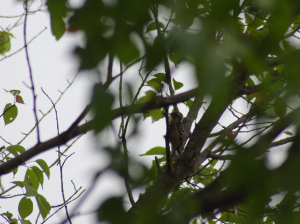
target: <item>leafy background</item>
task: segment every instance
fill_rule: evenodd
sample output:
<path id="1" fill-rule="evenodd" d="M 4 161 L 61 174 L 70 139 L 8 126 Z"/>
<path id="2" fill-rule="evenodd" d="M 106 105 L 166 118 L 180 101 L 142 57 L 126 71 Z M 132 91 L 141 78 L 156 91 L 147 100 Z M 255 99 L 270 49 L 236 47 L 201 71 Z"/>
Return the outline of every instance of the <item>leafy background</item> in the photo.
<path id="1" fill-rule="evenodd" d="M 63 91 L 68 85 L 67 80 L 71 81 L 77 72 L 79 61 L 72 53 L 75 46 L 81 43 L 83 33 L 66 33 L 58 42 L 51 32 L 50 17 L 48 11 L 29 16 L 27 29 L 29 41 L 47 26 L 47 30 L 37 38 L 29 45 L 30 59 L 32 64 L 35 83 L 38 95 L 37 102 L 38 108 L 45 113 L 51 108 L 51 103 L 42 92 L 41 86 L 54 101 L 61 95 L 58 90 Z M 23 83 L 29 84 L 28 68 L 25 59 L 25 52 L 20 52 L 12 57 L 1 61 L 1 87 L 8 90 L 15 89 L 20 90 L 26 105 L 18 105 L 19 113 L 15 121 L 9 125 L 5 126 L 2 118 L 0 128 L 0 136 L 14 144 L 25 136 L 19 132 L 28 132 L 34 122 L 32 111 L 32 98 L 31 91 Z M 74 192 L 74 188 L 70 181 L 74 181 L 76 187 L 88 188 L 95 172 L 108 164 L 108 158 L 105 152 L 99 152 L 98 146 L 95 142 L 93 133 L 88 133 L 82 138 L 76 142 L 69 153 L 76 152 L 66 163 L 64 170 L 66 191 Z M 60 130 L 66 130 L 90 100 L 91 96 L 91 90 L 95 81 L 99 81 L 94 76 L 83 70 L 76 78 L 72 85 L 62 98 L 57 107 L 60 125 Z M 139 135 L 133 140 L 129 140 L 128 144 L 136 158 L 151 167 L 153 158 L 137 156 L 158 145 L 164 145 L 164 130 L 159 122 L 153 123 L 150 117 L 140 124 Z M 125 191 L 124 181 L 113 173 L 106 173 L 99 181 L 94 191 L 82 207 L 83 212 L 93 211 L 99 204 L 111 195 L 123 195 Z M 54 205 L 61 203 L 58 166 L 51 173 L 51 180 L 57 180 L 52 185 L 45 176 L 42 194 Z M 50 115 L 41 122 L 42 141 L 56 136 L 55 115 L 53 110 Z M 23 13 L 23 5 L 15 1 L 2 1 L 0 5 L 0 16 L 7 16 L 19 15 Z M 179 70 L 175 70 L 175 76 L 178 81 L 188 83 L 180 90 L 183 92 L 190 88 L 196 87 L 192 69 L 187 65 L 181 65 L 182 69 L 188 74 L 181 78 Z M 23 34 L 23 27 L 21 26 L 12 31 L 15 37 L 11 39 L 11 53 L 16 51 L 24 45 Z M 13 198 L 8 205 L 5 200 L 0 200 L 0 212 L 11 211 L 18 215 L 18 204 L 21 198 Z M 5 91 L 0 89 L 0 108 L 4 108 L 6 104 L 13 101 L 13 96 Z M 74 219 L 73 223 L 87 223 L 94 222 L 96 217 L 92 214 Z M 41 156 L 35 157 L 45 159 L 49 165 L 58 158 L 55 152 L 47 152 Z M 98 142 L 103 142 L 103 146 L 110 143 L 106 139 L 114 140 L 113 133 L 109 132 L 100 138 Z M 31 147 L 36 138 L 35 132 L 22 143 L 25 148 Z M 131 82 L 137 67 L 130 69 L 124 79 Z M 3 28 L 12 23 L 12 19 L 1 18 L 1 24 Z M 58 217 L 63 217 L 65 213 L 62 209 L 51 221 L 55 222 L 62 221 Z M 82 0 L 71 0 L 70 5 L 77 8 L 82 4 Z M 20 170 L 13 180 L 23 180 L 25 173 Z M 12 180 L 13 174 L 3 176 L 2 183 Z M 38 214 L 36 209 L 28 218 L 30 219 Z M 32 6 L 33 9 L 40 6 L 37 0 Z M 119 69 L 116 65 L 113 72 L 115 74 L 119 73 Z M 181 107 L 182 113 L 187 112 L 187 107 Z M 139 191 L 135 190 L 133 195 L 137 198 Z M 106 72 L 106 67 L 104 63 L 102 72 Z M 134 87 L 138 88 L 138 81 Z M 5 143 L 0 139 L 1 145 Z M 72 204 L 68 207 L 72 209 Z"/>
<path id="2" fill-rule="evenodd" d="M 48 13 L 40 13 L 37 15 L 29 16 L 28 29 L 29 35 L 32 37 L 46 26 L 48 27 L 47 31 L 43 34 L 30 45 L 30 54 L 38 92 L 38 107 L 45 111 L 51 106 L 49 102 L 40 90 L 41 86 L 55 100 L 59 95 L 57 89 L 63 90 L 67 85 L 66 79 L 72 80 L 78 68 L 78 59 L 73 57 L 72 53 L 75 43 L 80 43 L 81 33 L 71 34 L 66 34 L 57 42 L 50 32 L 49 16 Z M 25 105 L 21 105 L 18 120 L 9 126 L 1 128 L 1 136 L 8 141 L 18 141 L 22 136 L 18 127 L 25 127 L 24 133 L 29 126 L 34 122 L 31 109 L 31 93 L 21 82 L 28 83 L 28 73 L 23 53 L 20 53 L 15 56 L 1 62 L 2 70 L 3 89 L 17 89 L 21 90 Z M 68 162 L 65 171 L 66 182 L 70 190 L 72 187 L 70 180 L 78 181 L 78 183 L 84 183 L 88 186 L 92 175 L 85 175 L 94 172 L 93 168 L 99 168 L 99 165 L 104 167 L 108 163 L 106 153 L 95 150 L 98 147 L 92 138 L 93 133 L 89 133 L 82 139 L 76 145 L 72 150 L 77 153 Z M 89 100 L 91 96 L 91 87 L 95 78 L 91 75 L 83 72 L 76 79 L 74 84 L 60 103 L 58 107 L 61 130 L 65 130 L 69 125 L 77 116 Z M 164 131 L 159 123 L 151 123 L 151 119 L 147 118 L 139 128 L 140 133 L 135 139 L 130 142 L 130 148 L 135 149 L 131 152 L 136 155 L 145 153 L 148 149 L 158 145 L 164 145 L 163 137 Z M 95 193 L 96 197 L 91 196 L 94 200 L 86 202 L 83 208 L 89 210 L 88 206 L 95 207 L 108 196 L 108 188 L 112 194 L 116 193 L 120 195 L 125 192 L 123 181 L 118 178 L 115 174 L 110 173 L 100 178 L 99 187 Z M 193 71 L 188 63 L 183 63 L 177 68 L 173 67 L 176 80 L 186 84 L 179 92 L 195 87 L 195 81 L 192 77 Z M 42 139 L 47 139 L 55 136 L 56 127 L 53 125 L 54 113 L 43 122 L 41 127 L 42 133 Z M 271 150 L 269 167 L 277 167 L 284 159 L 285 151 L 281 148 Z M 11 8 L 11 14 L 20 14 L 23 12 L 21 5 L 16 2 L 0 3 L 2 4 L 0 15 L 6 15 L 10 12 L 6 9 Z M 22 29 L 17 29 L 13 33 L 16 39 L 12 39 L 12 52 L 22 46 Z M 113 142 L 112 133 L 107 132 L 101 137 L 99 137 L 97 144 L 104 145 L 108 144 L 110 139 Z M 224 115 L 225 120 L 221 123 L 226 126 L 231 123 L 231 114 Z M 135 156 L 149 166 L 151 165 L 151 158 Z M 24 142 L 24 147 L 29 148 L 36 137 L 34 136 Z M 53 196 L 54 189 L 51 185 L 48 189 L 44 189 L 45 195 Z M 10 100 L 10 95 L 4 91 L 0 93 L 1 99 L 6 99 Z M 132 80 L 130 74 L 137 69 L 132 67 L 132 72 L 128 71 L 125 79 Z M 241 134 L 237 137 L 239 142 L 245 141 L 246 137 Z M 187 108 L 183 105 L 179 108 L 185 115 L 187 111 Z M 56 204 L 60 201 L 53 198 L 50 204 Z M 243 103 L 237 100 L 236 104 L 244 107 Z M 113 182 L 110 185 L 102 186 L 106 183 L 110 182 L 113 178 Z M 4 107 L 7 102 L 1 102 L 0 107 Z M 118 68 L 114 68 L 114 74 L 118 74 Z M 120 52 L 116 52 L 121 58 L 124 57 Z M 103 65 L 104 71 L 106 68 L 106 61 Z M 72 4 L 77 5 L 81 5 L 74 1 Z M 51 162 L 51 152 L 48 157 Z M 74 172 L 74 167 L 80 168 Z M 158 68 L 158 72 L 163 70 L 162 68 Z M 21 10 L 18 13 L 16 6 Z M 156 36 L 149 33 L 152 38 Z M 276 156 L 276 151 L 281 154 Z M 107 177 L 110 181 L 104 181 Z M 0 25 L 5 27 L 5 23 Z M 186 83 L 188 79 L 191 83 Z M 209 102 L 209 98 L 204 100 Z M 217 127 L 214 131 L 219 131 Z M 15 132 L 15 136 L 10 134 Z M 25 174 L 17 173 L 21 176 Z M 74 222 L 79 222 L 80 218 Z M 52 162 L 56 159 L 53 157 Z M 89 66 L 88 62 L 85 66 Z M 187 76 L 191 73 L 191 77 Z M 14 79 L 10 79 L 13 75 Z M 11 178 L 7 176 L 3 178 Z"/>

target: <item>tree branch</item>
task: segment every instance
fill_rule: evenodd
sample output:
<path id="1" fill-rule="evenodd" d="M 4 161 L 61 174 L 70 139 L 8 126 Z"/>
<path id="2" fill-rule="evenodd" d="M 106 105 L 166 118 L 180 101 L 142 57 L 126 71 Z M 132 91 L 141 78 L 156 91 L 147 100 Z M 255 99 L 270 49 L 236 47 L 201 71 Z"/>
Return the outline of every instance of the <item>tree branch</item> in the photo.
<path id="1" fill-rule="evenodd" d="M 25 152 L 12 159 L 5 163 L 0 166 L 0 175 L 6 174 L 10 172 L 15 168 L 25 162 L 37 155 L 54 147 L 65 144 L 73 138 L 77 136 L 93 129 L 93 120 L 82 125 L 76 126 L 72 125 L 68 130 L 62 133 L 58 136 L 51 139 L 45 142 L 43 142 L 29 149 Z M 114 119 L 124 114 L 133 115 L 131 114 L 142 113 L 146 111 L 159 108 L 176 103 L 185 101 L 190 98 L 193 97 L 200 92 L 197 88 L 174 96 L 164 97 L 159 97 L 152 100 L 148 102 L 136 104 L 129 106 L 115 109 L 110 112 L 113 114 L 112 119 Z"/>
<path id="2" fill-rule="evenodd" d="M 187 145 L 183 153 L 174 164 L 172 175 L 168 175 L 165 173 L 161 173 L 151 187 L 148 187 L 146 192 L 142 194 L 134 206 L 129 210 L 128 214 L 140 214 L 144 212 L 154 212 L 155 208 L 149 208 L 149 204 L 155 205 L 160 204 L 166 199 L 169 193 L 173 188 L 175 186 L 187 177 L 208 157 L 208 150 L 206 150 L 201 153 L 200 152 L 208 136 L 227 107 L 236 96 L 240 88 L 231 88 L 227 95 L 221 91 L 213 96 L 213 99 L 209 107 L 197 124 Z M 242 70 L 236 70 L 228 79 L 224 77 L 224 82 L 232 83 L 234 87 L 236 86 L 241 87 L 249 76 Z M 201 96 L 201 93 L 197 94 Z"/>
<path id="3" fill-rule="evenodd" d="M 293 142 L 295 140 L 295 136 L 294 136 L 280 140 L 276 141 L 277 142 L 272 142 L 269 147 L 270 148 L 282 145 Z"/>
<path id="4" fill-rule="evenodd" d="M 173 88 L 172 83 L 170 67 L 168 58 L 167 51 L 165 47 L 163 47 L 163 58 L 165 70 L 167 82 L 169 87 L 170 94 L 173 95 L 175 94 L 175 92 Z M 164 39 L 164 35 L 162 31 L 160 30 L 160 26 L 158 18 L 158 5 L 156 6 L 154 6 L 152 10 L 154 17 L 157 31 L 158 37 L 159 38 Z M 179 111 L 177 106 L 176 104 L 172 105 L 174 106 L 175 111 Z"/>
<path id="5" fill-rule="evenodd" d="M 37 115 L 36 104 L 36 100 L 35 87 L 34 85 L 32 71 L 29 58 L 27 42 L 26 31 L 27 22 L 28 8 L 27 1 L 24 1 L 24 6 L 25 14 L 23 34 L 24 38 L 24 44 L 26 56 L 29 72 L 31 84 L 31 88 L 33 96 L 33 110 L 36 124 L 37 130 L 37 144 L 41 143 L 40 142 L 40 136 L 39 125 L 39 121 Z"/>
<path id="6" fill-rule="evenodd" d="M 65 198 L 64 188 L 63 175 L 63 166 L 61 162 L 61 154 L 60 145 L 58 145 L 58 162 L 60 170 L 60 174 L 61 190 L 64 206 L 66 214 L 67 217 L 70 224 L 72 224 L 72 222 L 69 215 L 67 206 Z M 41 89 L 42 91 L 50 101 L 54 109 L 56 117 L 57 133 L 58 137 L 59 135 L 59 129 L 58 114 L 54 103 L 50 97 L 46 93 L 43 89 L 42 87 Z"/>
<path id="7" fill-rule="evenodd" d="M 257 176 L 252 173 L 252 176 L 247 175 L 249 167 L 239 165 L 243 164 L 243 160 L 248 161 L 250 155 L 253 159 L 264 152 L 266 148 L 272 144 L 271 142 L 287 127 L 291 124 L 296 124 L 300 122 L 300 117 L 298 116 L 300 112 L 300 107 L 294 111 L 277 121 L 271 131 L 264 135 L 250 148 L 246 150 L 242 150 L 236 155 L 232 155 L 233 160 L 228 169 L 223 172 L 210 184 L 202 190 L 193 194 L 174 207 L 171 212 L 161 218 L 165 221 L 161 223 L 168 223 L 168 220 L 171 220 L 178 211 L 186 210 L 187 206 L 189 208 L 189 212 L 179 213 L 182 215 L 181 220 L 177 220 L 172 223 L 186 223 L 191 218 L 200 214 L 206 214 L 217 208 L 225 206 L 233 206 L 245 200 L 247 195 L 251 195 L 253 191 L 257 191 L 257 187 L 249 187 L 255 183 Z M 264 172 L 272 178 L 276 179 L 277 173 L 286 173 L 290 167 L 285 167 L 292 162 L 290 161 L 295 155 L 290 155 L 285 163 L 276 170 L 269 170 L 264 166 L 262 166 L 263 160 L 254 164 L 250 169 L 257 169 L 257 172 Z M 232 175 L 232 170 L 239 170 L 240 176 L 247 176 L 247 178 L 234 182 L 234 184 L 228 184 L 228 175 Z M 299 136 L 295 136 L 295 141 L 290 151 L 295 154 L 297 158 L 299 157 Z M 194 203 L 192 207 L 190 205 L 192 201 Z M 278 188 L 274 185 L 274 189 Z M 222 189 L 226 186 L 225 190 Z"/>

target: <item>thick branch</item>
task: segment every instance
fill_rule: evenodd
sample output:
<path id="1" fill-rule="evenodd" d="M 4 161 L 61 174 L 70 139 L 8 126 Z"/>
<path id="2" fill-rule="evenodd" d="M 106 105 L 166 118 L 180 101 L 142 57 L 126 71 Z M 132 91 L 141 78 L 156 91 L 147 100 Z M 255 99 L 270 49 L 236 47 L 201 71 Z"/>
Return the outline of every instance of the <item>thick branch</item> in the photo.
<path id="1" fill-rule="evenodd" d="M 25 152 L 16 157 L 1 165 L 0 166 L 0 175 L 9 173 L 15 168 L 20 165 L 37 155 L 43 152 L 60 145 L 66 144 L 70 140 L 75 137 L 88 131 L 92 130 L 93 124 L 92 126 L 93 120 L 87 123 L 80 126 L 76 126 L 72 125 L 68 130 L 60 134 L 60 135 L 45 142 L 43 142 L 31 148 Z M 168 97 L 163 97 L 157 98 L 148 102 L 133 105 L 112 110 L 113 118 L 114 119 L 124 114 L 128 114 L 129 115 L 137 113 L 141 113 L 150 110 L 159 108 L 176 103 L 185 101 L 190 98 L 195 96 L 198 92 L 197 89 L 193 89 L 184 93 Z M 89 108 L 88 106 L 82 114 L 84 115 Z M 77 119 L 75 123 L 76 123 L 81 119 Z M 82 118 L 82 115 L 79 117 Z"/>
<path id="2" fill-rule="evenodd" d="M 184 128 L 185 132 L 184 138 L 183 139 L 183 143 L 179 150 L 181 154 L 182 150 L 183 151 L 186 141 L 188 140 L 191 128 L 193 122 L 197 116 L 200 109 L 203 103 L 203 101 L 204 95 L 202 94 L 203 95 L 198 95 L 196 96 L 192 105 L 186 117 L 184 118 L 183 123 Z"/>
<path id="3" fill-rule="evenodd" d="M 242 71 L 235 71 L 232 76 L 228 80 L 224 79 L 226 86 L 226 80 L 228 83 L 232 83 L 235 88 L 231 88 L 231 90 L 226 94 L 222 91 L 216 94 L 213 98 L 208 108 L 200 120 L 196 125 L 195 129 L 193 132 L 184 152 L 184 160 L 191 160 L 195 155 L 200 152 L 212 130 L 215 126 L 220 118 L 227 107 L 237 95 L 239 91 L 241 86 L 243 86 L 245 81 L 248 75 Z M 192 166 L 195 169 L 201 164 L 196 163 Z"/>
<path id="4" fill-rule="evenodd" d="M 236 96 L 240 88 L 244 83 L 248 75 L 242 71 L 236 70 L 232 76 L 225 80 L 237 87 L 238 88 L 231 88 L 228 94 L 225 94 L 221 91 L 213 96 L 213 99 L 209 107 L 204 114 L 201 119 L 196 125 L 195 129 L 182 155 L 176 161 L 173 167 L 174 172 L 170 175 L 163 174 L 159 175 L 156 181 L 152 186 L 148 188 L 145 194 L 141 195 L 139 199 L 133 207 L 129 210 L 129 214 L 140 214 L 146 210 L 149 212 L 156 208 L 148 208 L 147 205 L 152 204 L 161 204 L 175 185 L 179 183 L 187 177 L 208 157 L 208 151 L 206 150 L 200 154 L 200 150 L 203 146 L 208 136 L 227 107 Z"/>
<path id="5" fill-rule="evenodd" d="M 270 148 L 282 145 L 293 142 L 295 140 L 295 136 L 294 136 L 280 140 L 276 141 L 277 142 L 272 142 L 269 147 Z"/>
<path id="6" fill-rule="evenodd" d="M 174 206 L 171 212 L 162 217 L 162 223 L 168 223 L 180 211 L 181 216 L 180 220 L 176 220 L 171 223 L 187 223 L 191 218 L 201 214 L 206 214 L 213 211 L 216 208 L 233 206 L 245 200 L 247 195 L 250 195 L 257 190 L 256 185 L 253 188 L 253 184 L 257 179 L 257 175 L 247 175 L 249 167 L 245 166 L 241 166 L 241 160 L 249 161 L 249 157 L 254 159 L 260 154 L 264 152 L 266 148 L 272 144 L 271 142 L 287 127 L 291 124 L 300 122 L 300 118 L 298 115 L 300 112 L 300 107 L 283 118 L 277 121 L 271 131 L 267 134 L 263 136 L 248 150 L 242 150 L 236 155 L 232 155 L 233 160 L 229 168 L 220 174 L 212 183 L 202 190 L 193 194 L 189 197 L 185 199 L 179 204 Z M 285 173 L 289 167 L 284 166 L 292 162 L 293 161 L 286 161 L 279 169 L 270 171 L 270 170 L 260 164 L 264 161 L 254 163 L 251 168 L 257 170 L 257 172 L 264 172 L 272 177 L 277 177 L 276 173 Z M 240 176 L 247 176 L 247 178 L 228 184 L 228 175 L 232 175 L 237 168 L 239 170 Z M 296 136 L 294 144 L 291 148 L 291 150 L 298 155 L 299 147 L 300 144 L 298 140 L 300 136 Z M 278 189 L 275 185 L 274 188 L 269 191 L 272 195 L 272 191 Z M 295 155 L 290 155 L 287 160 L 291 159 Z M 221 190 L 226 186 L 227 186 L 225 190 Z M 191 207 L 191 202 L 194 205 Z"/>
<path id="7" fill-rule="evenodd" d="M 230 154 L 224 155 L 220 155 L 210 152 L 209 151 L 209 156 L 207 157 L 209 157 L 216 160 L 232 160 L 234 157 L 235 156 Z"/>

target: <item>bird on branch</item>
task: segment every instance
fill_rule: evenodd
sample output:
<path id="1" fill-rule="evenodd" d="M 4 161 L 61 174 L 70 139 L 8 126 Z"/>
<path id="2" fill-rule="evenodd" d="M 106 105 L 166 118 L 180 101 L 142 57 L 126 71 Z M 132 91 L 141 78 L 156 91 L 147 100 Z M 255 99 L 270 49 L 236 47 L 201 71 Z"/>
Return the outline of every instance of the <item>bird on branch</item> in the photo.
<path id="1" fill-rule="evenodd" d="M 178 111 L 174 111 L 170 114 L 171 118 L 168 132 L 169 133 L 169 137 L 172 148 L 172 152 L 170 158 L 170 160 L 173 156 L 176 151 L 177 156 L 178 156 L 180 152 L 179 150 L 183 142 L 184 133 L 184 129 L 182 121 L 183 119 L 183 115 Z"/>

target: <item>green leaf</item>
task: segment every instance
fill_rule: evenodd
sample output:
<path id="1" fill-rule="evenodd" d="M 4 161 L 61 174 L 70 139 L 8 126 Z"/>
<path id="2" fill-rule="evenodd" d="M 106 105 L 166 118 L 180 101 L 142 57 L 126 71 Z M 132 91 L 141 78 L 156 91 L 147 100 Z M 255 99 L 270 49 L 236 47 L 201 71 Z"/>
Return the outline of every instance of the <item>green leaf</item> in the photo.
<path id="1" fill-rule="evenodd" d="M 213 160 L 212 163 L 210 159 L 211 164 L 209 165 L 212 167 L 214 167 L 218 161 L 219 160 Z"/>
<path id="2" fill-rule="evenodd" d="M 112 94 L 108 93 L 106 88 L 104 85 L 100 84 L 96 84 L 93 91 L 92 101 L 92 105 L 95 113 L 95 117 L 93 123 L 94 129 L 95 127 L 95 132 L 98 133 L 110 123 L 113 117 L 111 116 L 113 116 L 111 112 L 112 105 L 114 101 L 114 97 Z"/>
<path id="3" fill-rule="evenodd" d="M 178 190 L 174 193 L 173 193 L 168 201 L 166 206 L 167 208 L 171 208 L 173 205 L 174 204 L 184 199 L 185 198 L 186 198 L 192 194 L 193 190 L 192 188 L 182 188 Z"/>
<path id="4" fill-rule="evenodd" d="M 39 180 L 35 173 L 32 169 L 28 168 L 26 172 L 24 182 L 26 183 L 26 187 L 28 185 L 30 187 L 36 190 L 38 189 L 39 185 Z"/>
<path id="5" fill-rule="evenodd" d="M 155 38 L 152 46 L 146 45 L 146 50 L 147 52 L 146 57 L 146 61 L 147 63 L 145 68 L 150 70 L 160 63 L 163 59 L 163 55 L 165 54 L 165 50 L 162 49 L 165 49 L 165 39 L 160 36 L 156 36 L 156 38 Z"/>
<path id="6" fill-rule="evenodd" d="M 150 169 L 149 168 L 149 172 L 152 177 L 151 179 L 154 180 L 155 176 L 158 174 L 158 169 L 157 167 L 156 160 L 152 160 L 152 165 Z M 164 156 L 162 157 L 157 159 L 159 166 L 161 163 L 165 163 L 166 161 L 166 156 Z M 144 155 L 139 155 L 142 156 Z"/>
<path id="7" fill-rule="evenodd" d="M 11 46 L 10 37 L 14 37 L 13 34 L 3 31 L 0 31 L 0 54 L 3 55 L 7 52 L 9 52 L 11 48 Z"/>
<path id="8" fill-rule="evenodd" d="M 156 110 L 151 110 L 147 112 L 143 113 L 144 121 L 147 117 L 151 117 L 152 118 L 152 122 L 158 121 L 159 120 L 165 117 L 163 116 L 165 115 L 163 115 L 161 110 L 159 109 L 154 109 Z"/>
<path id="9" fill-rule="evenodd" d="M 22 224 L 33 224 L 28 220 L 23 220 L 22 218 L 21 223 Z"/>
<path id="10" fill-rule="evenodd" d="M 43 173 L 38 167 L 34 166 L 33 165 L 32 169 L 36 175 L 38 179 L 40 184 L 41 184 L 42 187 L 43 185 L 44 178 Z"/>
<path id="11" fill-rule="evenodd" d="M 204 185 L 205 186 L 206 186 L 212 182 L 213 180 L 213 178 L 211 177 L 203 177 L 200 175 L 195 175 L 193 178 L 196 183 L 200 183 Z"/>
<path id="12" fill-rule="evenodd" d="M 4 89 L 6 92 L 10 92 L 11 94 L 15 96 L 21 93 L 21 91 L 19 90 L 12 90 L 8 91 Z"/>
<path id="13" fill-rule="evenodd" d="M 275 100 L 274 105 L 274 110 L 276 115 L 281 118 L 285 116 L 287 110 L 287 106 L 283 98 L 279 97 L 278 96 Z"/>
<path id="14" fill-rule="evenodd" d="M 56 38 L 56 40 L 59 40 L 63 35 L 66 30 L 66 25 L 64 19 L 66 16 L 68 11 L 67 4 L 67 0 L 48 0 L 46 4 L 50 13 L 51 21 L 51 27 L 52 33 Z"/>
<path id="15" fill-rule="evenodd" d="M 180 49 L 181 45 L 177 43 L 173 43 L 170 48 L 169 51 L 169 56 L 170 60 L 175 64 L 176 68 L 178 64 L 186 58 L 186 53 L 184 53 L 184 52 L 181 48 Z"/>
<path id="16" fill-rule="evenodd" d="M 251 79 L 253 78 L 248 77 L 246 81 L 246 86 L 251 87 L 249 86 L 254 86 L 255 84 L 253 80 Z M 256 94 L 258 93 L 251 93 L 253 94 L 246 95 L 246 97 L 250 102 L 255 96 L 256 98 Z"/>
<path id="17" fill-rule="evenodd" d="M 147 28 L 145 33 L 148 33 L 149 31 L 158 30 L 156 28 L 156 24 L 157 23 L 153 22 L 149 24 Z M 159 28 L 163 28 L 166 26 L 161 22 L 159 22 Z"/>
<path id="18" fill-rule="evenodd" d="M 30 186 L 30 182 L 29 180 L 25 186 L 26 192 L 26 196 L 34 196 L 38 195 L 38 194 L 37 190 L 31 187 Z"/>
<path id="19" fill-rule="evenodd" d="M 189 109 L 190 109 L 194 101 L 190 99 L 189 99 L 183 103 L 186 105 Z"/>
<path id="20" fill-rule="evenodd" d="M 18 171 L 18 167 L 17 166 L 14 170 L 13 168 L 13 174 L 15 175 Z"/>
<path id="21" fill-rule="evenodd" d="M 4 111 L 4 119 L 5 125 L 6 125 L 13 122 L 17 116 L 18 114 L 18 108 L 16 106 L 11 104 L 12 103 L 9 103 L 5 106 Z"/>
<path id="22" fill-rule="evenodd" d="M 163 82 L 159 79 L 157 78 L 153 78 L 155 79 L 152 79 L 148 81 L 147 82 L 148 85 L 152 87 L 157 91 L 161 89 L 163 86 L 164 85 L 160 82 Z"/>
<path id="23" fill-rule="evenodd" d="M 147 95 L 142 97 L 136 102 L 139 103 L 147 102 L 153 99 L 156 95 L 157 94 L 153 91 L 147 91 L 145 94 Z"/>
<path id="24" fill-rule="evenodd" d="M 271 92 L 276 91 L 282 88 L 285 84 L 285 82 L 281 80 L 279 80 L 275 82 L 266 89 Z"/>
<path id="25" fill-rule="evenodd" d="M 13 146 L 9 146 L 8 148 L 7 146 L 7 150 L 15 156 L 15 157 L 18 156 L 18 152 L 15 150 Z"/>
<path id="26" fill-rule="evenodd" d="M 284 50 L 287 54 L 291 53 L 293 50 L 293 48 L 288 41 L 284 40 L 283 39 L 282 43 Z"/>
<path id="27" fill-rule="evenodd" d="M 14 145 L 14 147 L 18 152 L 22 153 L 26 151 L 24 147 L 20 145 Z"/>
<path id="28" fill-rule="evenodd" d="M 264 20 L 256 16 L 255 17 L 252 24 L 253 27 L 256 28 L 260 27 L 260 26 L 264 25 Z"/>
<path id="29" fill-rule="evenodd" d="M 103 202 L 103 203 L 98 209 L 98 219 L 102 221 L 100 222 L 107 221 L 109 221 L 105 223 L 127 223 L 123 221 L 126 220 L 126 214 L 123 205 L 123 198 L 121 197 L 112 197 Z"/>
<path id="30" fill-rule="evenodd" d="M 197 224 L 197 218 L 193 219 L 192 223 L 190 224 Z"/>
<path id="31" fill-rule="evenodd" d="M 36 161 L 42 169 L 46 174 L 49 180 L 50 176 L 50 170 L 46 162 L 42 159 L 40 159 L 36 160 Z"/>
<path id="32" fill-rule="evenodd" d="M 116 39 L 112 44 L 113 48 L 112 51 L 120 60 L 120 61 L 126 65 L 128 64 L 135 59 L 140 55 L 138 50 L 136 46 L 132 42 L 129 37 L 129 33 L 128 32 L 128 36 L 123 36 Z"/>
<path id="33" fill-rule="evenodd" d="M 23 197 L 20 201 L 19 203 L 18 210 L 21 217 L 23 219 L 30 215 L 32 213 L 33 209 L 33 204 L 30 198 Z"/>
<path id="34" fill-rule="evenodd" d="M 192 10 L 186 7 L 185 3 L 183 4 L 182 4 L 178 7 L 176 7 L 175 13 L 176 15 L 174 20 L 173 21 L 174 23 L 179 25 L 184 29 L 188 29 L 193 24 L 194 20 L 194 15 Z"/>
<path id="35" fill-rule="evenodd" d="M 26 184 L 22 181 L 13 181 L 12 183 L 16 184 L 17 186 L 24 187 L 25 185 Z"/>
<path id="36" fill-rule="evenodd" d="M 157 73 L 152 76 L 154 76 L 159 79 L 163 82 L 167 83 L 166 74 L 164 73 Z"/>
<path id="37" fill-rule="evenodd" d="M 166 148 L 164 147 L 156 146 L 158 147 L 154 147 L 149 150 L 144 154 L 140 154 L 139 156 L 155 155 L 165 155 L 166 153 Z"/>
<path id="38" fill-rule="evenodd" d="M 22 153 L 25 152 L 25 148 L 19 145 L 13 145 L 8 147 L 7 146 L 7 150 L 13 154 L 14 156 L 18 156 L 18 152 Z"/>
<path id="39" fill-rule="evenodd" d="M 255 86 L 255 84 L 251 77 L 248 77 L 246 81 L 246 86 L 250 87 L 251 86 Z"/>
<path id="40" fill-rule="evenodd" d="M 232 213 L 227 212 L 223 212 L 222 211 L 221 216 L 219 219 L 220 221 L 225 222 L 232 222 L 237 224 L 240 223 L 244 223 L 240 220 L 239 216 L 236 215 Z"/>
<path id="41" fill-rule="evenodd" d="M 244 12 L 245 17 L 245 21 L 247 25 L 249 25 L 253 23 L 253 21 L 252 17 L 250 17 L 248 13 Z"/>
<path id="42" fill-rule="evenodd" d="M 18 224 L 18 220 L 16 218 L 12 218 L 11 220 L 11 224 Z"/>
<path id="43" fill-rule="evenodd" d="M 13 214 L 9 212 L 4 213 L 0 214 L 6 216 L 10 219 L 13 217 Z"/>
<path id="44" fill-rule="evenodd" d="M 292 28 L 294 29 L 298 29 L 300 22 L 300 15 L 298 15 L 294 21 L 293 23 L 294 23 Z"/>
<path id="45" fill-rule="evenodd" d="M 293 136 L 293 133 L 292 133 L 288 131 L 286 131 L 282 132 L 288 135 Z"/>
<path id="46" fill-rule="evenodd" d="M 177 82 L 173 77 L 173 83 L 175 90 L 177 90 L 183 87 L 183 83 L 179 82 Z"/>
<path id="47" fill-rule="evenodd" d="M 51 205 L 49 203 L 46 199 L 46 198 L 39 194 L 36 197 L 36 199 L 40 212 L 42 215 L 43 219 L 47 218 L 46 217 L 49 213 L 51 209 Z"/>

